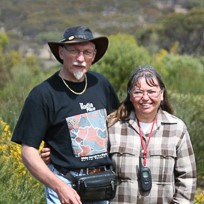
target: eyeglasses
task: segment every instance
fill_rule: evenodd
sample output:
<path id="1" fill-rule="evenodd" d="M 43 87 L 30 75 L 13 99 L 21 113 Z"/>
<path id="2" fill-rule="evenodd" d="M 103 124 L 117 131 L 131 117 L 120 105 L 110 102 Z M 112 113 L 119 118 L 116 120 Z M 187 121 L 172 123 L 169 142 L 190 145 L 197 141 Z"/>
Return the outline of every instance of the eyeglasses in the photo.
<path id="1" fill-rule="evenodd" d="M 138 90 L 134 90 L 129 92 L 133 95 L 133 97 L 137 98 L 141 98 L 144 97 L 145 94 L 147 94 L 149 98 L 157 98 L 161 92 L 161 90 L 152 90 L 144 91 Z"/>
<path id="2" fill-rule="evenodd" d="M 80 53 L 83 53 L 84 58 L 90 59 L 91 58 L 95 55 L 96 51 L 97 50 L 87 49 L 82 51 L 78 49 L 74 48 L 70 48 L 70 47 L 63 46 L 68 52 L 70 55 L 75 56 L 75 57 L 80 55 Z"/>

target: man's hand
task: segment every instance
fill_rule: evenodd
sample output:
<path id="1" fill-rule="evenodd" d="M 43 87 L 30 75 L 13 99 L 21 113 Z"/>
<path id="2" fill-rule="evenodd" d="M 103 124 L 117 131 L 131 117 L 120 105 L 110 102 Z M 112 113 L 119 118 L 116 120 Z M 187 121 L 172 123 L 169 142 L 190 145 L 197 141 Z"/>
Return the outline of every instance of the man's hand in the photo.
<path id="1" fill-rule="evenodd" d="M 22 160 L 24 164 L 35 178 L 37 179 L 46 186 L 53 189 L 57 194 L 59 199 L 62 204 L 81 204 L 80 198 L 76 191 L 65 183 L 52 172 L 41 158 L 37 149 L 34 148 L 23 144 L 22 147 Z M 46 150 L 42 151 L 45 153 L 43 153 L 45 157 L 50 157 L 50 150 L 46 148 Z M 48 160 L 46 159 L 46 161 L 50 161 Z M 45 155 L 47 155 L 49 156 L 45 156 Z M 46 151 L 49 150 L 48 152 Z"/>
<path id="2" fill-rule="evenodd" d="M 80 200 L 80 198 L 76 191 L 71 187 L 64 183 L 57 183 L 60 185 L 56 185 L 56 190 L 55 188 L 57 195 L 58 193 L 59 200 L 60 200 L 62 204 L 82 204 Z"/>
<path id="3" fill-rule="evenodd" d="M 43 147 L 40 153 L 41 155 L 42 160 L 47 164 L 51 163 L 50 162 L 50 160 L 51 156 L 50 158 L 51 152 L 50 148 L 45 146 L 46 147 Z"/>

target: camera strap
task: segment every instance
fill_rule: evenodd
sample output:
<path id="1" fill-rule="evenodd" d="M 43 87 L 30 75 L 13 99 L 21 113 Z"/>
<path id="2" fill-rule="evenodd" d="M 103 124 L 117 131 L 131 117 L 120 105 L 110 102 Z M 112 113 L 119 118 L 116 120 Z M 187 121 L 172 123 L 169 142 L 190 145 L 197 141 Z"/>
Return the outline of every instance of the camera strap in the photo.
<path id="1" fill-rule="evenodd" d="M 144 164 L 142 165 L 146 166 L 146 162 L 147 150 L 150 140 L 150 139 L 152 135 L 154 125 L 156 121 L 156 116 L 153 121 L 151 129 L 148 137 L 148 142 L 147 140 L 146 145 L 143 137 L 142 130 L 140 124 L 139 119 L 137 119 L 139 130 L 140 136 L 142 147 L 143 158 L 144 162 L 143 162 Z"/>

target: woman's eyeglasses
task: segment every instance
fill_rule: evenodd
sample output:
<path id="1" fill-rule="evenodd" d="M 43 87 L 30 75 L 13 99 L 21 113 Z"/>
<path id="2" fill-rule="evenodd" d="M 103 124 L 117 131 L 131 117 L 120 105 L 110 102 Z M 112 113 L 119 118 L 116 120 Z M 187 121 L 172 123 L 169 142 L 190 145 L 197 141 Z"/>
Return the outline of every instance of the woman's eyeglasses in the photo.
<path id="1" fill-rule="evenodd" d="M 133 97 L 138 98 L 140 98 L 144 97 L 145 94 L 148 95 L 149 98 L 157 98 L 161 92 L 161 90 L 150 90 L 146 91 L 138 90 L 134 90 L 129 92 L 131 93 Z"/>

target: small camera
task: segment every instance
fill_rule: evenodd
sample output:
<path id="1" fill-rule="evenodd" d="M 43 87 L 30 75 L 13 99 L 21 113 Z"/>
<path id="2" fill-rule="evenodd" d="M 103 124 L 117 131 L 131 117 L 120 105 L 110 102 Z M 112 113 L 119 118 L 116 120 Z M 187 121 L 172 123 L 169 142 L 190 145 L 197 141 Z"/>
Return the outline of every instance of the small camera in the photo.
<path id="1" fill-rule="evenodd" d="M 142 191 L 146 192 L 151 190 L 152 185 L 152 181 L 151 172 L 149 168 L 145 166 L 143 166 L 141 159 L 141 157 L 139 157 L 139 176 L 138 174 L 139 178 L 139 183 Z"/>

